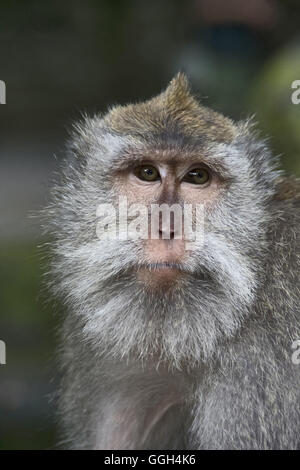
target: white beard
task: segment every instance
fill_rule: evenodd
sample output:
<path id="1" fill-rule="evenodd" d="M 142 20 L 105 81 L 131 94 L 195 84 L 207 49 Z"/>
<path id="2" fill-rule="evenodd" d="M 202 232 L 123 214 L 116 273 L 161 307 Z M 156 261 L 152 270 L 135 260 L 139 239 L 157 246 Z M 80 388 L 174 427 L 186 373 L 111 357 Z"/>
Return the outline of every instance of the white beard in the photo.
<path id="1" fill-rule="evenodd" d="M 153 291 L 138 281 L 136 269 L 140 260 L 138 243 L 114 241 L 106 242 L 95 241 L 83 247 L 67 251 L 68 255 L 64 257 L 64 271 L 73 273 L 65 276 L 61 284 L 62 292 L 69 292 L 68 298 L 74 311 L 84 320 L 84 336 L 94 344 L 99 355 L 117 359 L 133 357 L 148 360 L 155 357 L 160 361 L 168 363 L 171 367 L 180 368 L 187 364 L 192 367 L 201 361 L 205 361 L 216 351 L 219 340 L 233 336 L 237 331 L 248 314 L 253 301 L 256 287 L 255 267 L 249 265 L 248 259 L 215 234 L 208 234 L 200 251 L 193 251 L 186 263 L 182 264 L 183 274 L 167 292 L 162 289 Z M 76 272 L 70 267 L 76 265 Z"/>

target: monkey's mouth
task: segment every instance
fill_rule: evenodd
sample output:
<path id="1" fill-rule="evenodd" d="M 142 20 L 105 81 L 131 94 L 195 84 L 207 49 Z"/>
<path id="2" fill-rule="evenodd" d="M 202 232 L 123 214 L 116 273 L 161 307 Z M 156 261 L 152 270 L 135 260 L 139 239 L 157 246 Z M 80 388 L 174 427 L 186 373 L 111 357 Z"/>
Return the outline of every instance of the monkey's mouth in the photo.
<path id="1" fill-rule="evenodd" d="M 183 265 L 177 262 L 166 261 L 164 262 L 155 262 L 143 263 L 138 266 L 137 272 L 137 276 L 138 280 L 142 282 L 147 288 L 164 289 L 169 288 L 175 285 L 177 280 L 183 277 L 185 272 Z"/>
<path id="2" fill-rule="evenodd" d="M 168 261 L 166 262 L 158 262 L 144 263 L 140 265 L 139 265 L 138 269 L 141 270 L 145 269 L 151 271 L 156 272 L 154 271 L 174 270 L 181 271 L 181 272 L 185 271 L 185 270 L 182 264 L 176 262 L 172 262 Z"/>
<path id="3" fill-rule="evenodd" d="M 173 261 L 165 261 L 163 262 L 144 262 L 138 265 L 138 266 L 135 270 L 138 280 L 140 281 L 149 288 L 154 287 L 158 289 L 167 287 L 174 287 L 177 285 L 177 281 L 181 281 L 185 280 L 189 282 L 193 280 L 198 282 L 198 286 L 202 283 L 203 287 L 215 289 L 220 288 L 217 282 L 209 272 L 203 269 L 199 270 L 195 270 L 192 266 L 188 266 L 185 264 Z"/>

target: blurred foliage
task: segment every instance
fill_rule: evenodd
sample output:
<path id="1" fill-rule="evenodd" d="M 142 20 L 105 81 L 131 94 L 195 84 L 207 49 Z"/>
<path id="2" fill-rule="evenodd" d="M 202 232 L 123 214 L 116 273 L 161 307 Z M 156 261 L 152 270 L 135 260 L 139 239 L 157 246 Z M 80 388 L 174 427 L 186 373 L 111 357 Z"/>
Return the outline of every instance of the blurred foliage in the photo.
<path id="1" fill-rule="evenodd" d="M 286 48 L 278 53 L 267 62 L 258 76 L 252 89 L 250 100 L 250 107 L 257 116 L 263 131 L 271 137 L 271 144 L 275 152 L 282 155 L 282 163 L 287 172 L 300 175 L 300 105 L 292 104 L 291 97 L 293 90 L 291 86 L 295 79 L 300 79 L 300 40 L 299 42 Z"/>
<path id="2" fill-rule="evenodd" d="M 44 289 L 42 285 L 42 274 L 46 267 L 41 263 L 37 247 L 30 242 L 21 244 L 11 243 L 2 243 L 0 251 L 0 283 L 1 287 L 0 308 L 1 315 L 0 336 L 5 341 L 7 349 L 7 364 L 0 367 L 0 449 L 33 449 L 49 447 L 54 443 L 54 421 L 49 398 L 54 386 L 53 380 L 54 374 L 54 341 L 55 321 L 51 307 L 41 293 Z"/>

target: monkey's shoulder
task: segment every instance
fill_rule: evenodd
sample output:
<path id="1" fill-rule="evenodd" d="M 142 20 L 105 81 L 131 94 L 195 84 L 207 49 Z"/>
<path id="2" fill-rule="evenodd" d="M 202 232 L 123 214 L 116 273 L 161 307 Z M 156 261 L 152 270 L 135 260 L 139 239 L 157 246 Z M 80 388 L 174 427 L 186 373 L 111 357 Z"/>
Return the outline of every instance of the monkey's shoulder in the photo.
<path id="1" fill-rule="evenodd" d="M 280 283 L 285 279 L 286 283 L 290 282 L 295 285 L 295 279 L 300 273 L 300 179 L 291 177 L 281 179 L 278 183 L 278 189 L 271 206 L 272 218 L 268 233 L 269 247 L 268 266 L 273 277 Z"/>
<path id="2" fill-rule="evenodd" d="M 278 188 L 273 200 L 273 206 L 274 214 L 273 222 L 271 225 L 271 237 L 274 242 L 279 241 L 284 242 L 282 249 L 299 253 L 300 245 L 299 241 L 300 231 L 300 179 L 293 177 L 287 177 L 285 178 L 281 178 L 278 183 Z"/>
<path id="3" fill-rule="evenodd" d="M 277 191 L 275 195 L 275 200 L 280 201 L 297 201 L 299 204 L 300 198 L 300 180 L 299 178 L 291 177 L 283 177 L 285 178 L 280 178 L 278 181 L 278 187 Z"/>

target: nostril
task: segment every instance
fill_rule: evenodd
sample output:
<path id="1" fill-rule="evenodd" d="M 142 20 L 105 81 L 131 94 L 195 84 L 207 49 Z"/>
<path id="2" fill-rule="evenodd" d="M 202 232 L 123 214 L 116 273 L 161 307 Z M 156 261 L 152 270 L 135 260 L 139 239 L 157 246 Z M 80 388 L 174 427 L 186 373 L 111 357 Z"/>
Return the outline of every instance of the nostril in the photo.
<path id="1" fill-rule="evenodd" d="M 169 239 L 173 240 L 175 236 L 175 233 L 173 229 L 167 230 L 168 231 L 160 229 L 159 230 L 159 239 Z"/>

